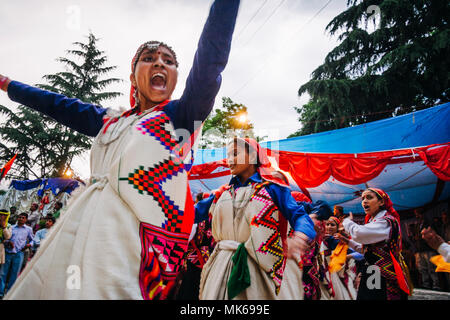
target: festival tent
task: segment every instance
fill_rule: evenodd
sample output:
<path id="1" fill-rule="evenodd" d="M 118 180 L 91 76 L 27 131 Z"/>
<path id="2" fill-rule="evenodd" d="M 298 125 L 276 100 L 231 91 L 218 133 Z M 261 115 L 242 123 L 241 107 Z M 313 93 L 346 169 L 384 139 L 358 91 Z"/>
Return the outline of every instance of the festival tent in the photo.
<path id="1" fill-rule="evenodd" d="M 287 175 L 292 189 L 301 191 L 313 201 L 324 200 L 331 205 L 342 205 L 345 211 L 363 215 L 360 197 L 361 191 L 368 187 L 377 187 L 386 191 L 390 196 L 397 211 L 409 210 L 431 203 L 450 199 L 450 102 L 441 105 L 404 115 L 346 128 L 283 140 L 261 143 L 275 168 L 279 169 Z M 230 172 L 226 165 L 226 148 L 197 150 L 195 161 L 189 176 L 191 192 L 195 195 L 200 192 L 210 192 L 231 180 Z"/>
<path id="2" fill-rule="evenodd" d="M 45 215 L 51 211 L 55 202 L 60 201 L 65 206 L 72 192 L 81 184 L 78 180 L 61 178 L 43 178 L 45 179 L 27 180 L 12 180 L 8 190 L 0 202 L 0 208 L 4 208 L 8 209 L 12 206 L 16 206 L 18 213 L 28 211 L 32 203 L 36 202 L 36 203 L 40 204 L 40 209 L 44 217 Z"/>

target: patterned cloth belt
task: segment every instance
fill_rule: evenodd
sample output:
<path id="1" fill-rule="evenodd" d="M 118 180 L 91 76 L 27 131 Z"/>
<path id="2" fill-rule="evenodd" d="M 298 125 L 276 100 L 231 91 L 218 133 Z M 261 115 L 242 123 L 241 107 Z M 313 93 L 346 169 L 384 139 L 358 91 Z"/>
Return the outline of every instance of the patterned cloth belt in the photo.
<path id="1" fill-rule="evenodd" d="M 92 175 L 89 180 L 90 185 L 95 185 L 96 189 L 102 190 L 106 185 L 108 182 L 108 176 L 106 175 Z"/>
<path id="2" fill-rule="evenodd" d="M 220 240 L 217 245 L 218 249 L 223 250 L 225 250 L 236 251 L 238 247 L 240 244 L 239 242 L 232 240 Z"/>

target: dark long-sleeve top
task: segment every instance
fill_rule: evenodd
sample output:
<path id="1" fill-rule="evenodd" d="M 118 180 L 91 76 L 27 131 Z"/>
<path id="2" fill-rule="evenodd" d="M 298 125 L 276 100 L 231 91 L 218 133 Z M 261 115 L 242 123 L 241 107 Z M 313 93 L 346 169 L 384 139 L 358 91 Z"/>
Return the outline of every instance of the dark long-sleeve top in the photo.
<path id="1" fill-rule="evenodd" d="M 336 248 L 340 240 L 336 238 L 333 236 L 329 236 L 325 237 L 323 241 L 324 241 L 328 249 L 332 251 Z M 352 256 L 355 260 L 361 260 L 365 257 L 363 255 L 357 252 L 351 248 L 348 248 L 347 254 Z"/>
<path id="2" fill-rule="evenodd" d="M 163 109 L 173 123 L 175 129 L 187 129 L 191 135 L 194 131 L 194 121 L 204 121 L 211 111 L 222 81 L 221 74 L 227 63 L 231 46 L 232 37 L 239 6 L 239 0 L 216 0 L 211 7 L 210 12 L 199 41 L 193 64 L 187 79 L 185 89 L 180 99 L 170 101 Z M 89 136 L 96 136 L 103 125 L 103 118 L 106 113 L 107 109 L 97 105 L 82 102 L 78 99 L 68 97 L 24 84 L 13 80 L 8 87 L 8 94 L 11 100 L 30 107 L 51 117 L 60 123 Z"/>
<path id="3" fill-rule="evenodd" d="M 297 203 L 292 196 L 289 188 L 272 183 L 265 186 L 266 191 L 267 191 L 275 204 L 294 230 L 304 233 L 311 240 L 315 238 L 316 234 L 312 220 L 306 212 L 302 205 L 297 204 Z M 210 207 L 214 199 L 214 193 L 208 198 L 198 202 L 195 207 L 195 223 L 197 223 L 207 219 Z M 236 176 L 231 179 L 229 184 L 236 188 L 247 186 L 252 182 L 261 183 L 262 179 L 259 173 L 257 172 L 244 183 L 240 181 L 239 177 Z"/>

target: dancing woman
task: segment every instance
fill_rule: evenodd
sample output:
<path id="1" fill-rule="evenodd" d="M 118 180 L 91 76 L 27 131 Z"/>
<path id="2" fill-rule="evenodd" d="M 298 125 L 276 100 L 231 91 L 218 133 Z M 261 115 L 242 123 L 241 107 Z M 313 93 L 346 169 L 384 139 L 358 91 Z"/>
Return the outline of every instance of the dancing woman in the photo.
<path id="1" fill-rule="evenodd" d="M 392 202 L 387 194 L 382 190 L 374 188 L 368 188 L 362 194 L 362 206 L 366 214 L 364 225 L 359 225 L 352 221 L 353 216 L 350 212 L 349 218 L 344 219 L 343 226 L 352 238 L 349 242 L 349 246 L 358 251 L 364 253 L 365 263 L 362 269 L 362 274 L 357 296 L 357 300 L 406 300 L 408 295 L 411 294 L 412 288 L 409 278 L 408 270 L 401 254 L 401 240 L 400 219 L 398 214 L 393 207 Z"/>
<path id="2" fill-rule="evenodd" d="M 41 249 L 27 267 L 6 298 L 13 299 L 165 299 L 171 297 L 183 253 L 186 249 L 194 218 L 194 209 L 187 178 L 192 162 L 191 149 L 195 139 L 194 121 L 203 122 L 210 112 L 221 83 L 221 74 L 227 62 L 240 0 L 216 0 L 213 4 L 199 41 L 192 68 L 186 82 L 186 87 L 180 99 L 169 101 L 177 83 L 178 63 L 174 50 L 162 42 L 149 41 L 139 47 L 131 63 L 132 109 L 117 115 L 111 110 L 36 88 L 0 77 L 0 84 L 12 100 L 33 108 L 82 133 L 95 137 L 91 152 L 91 178 L 88 187 L 73 200 L 47 237 Z M 181 129 L 188 133 L 181 142 L 178 138 Z"/>
<path id="3" fill-rule="evenodd" d="M 345 262 L 343 259 L 341 268 L 337 270 L 330 270 L 330 264 L 335 249 L 339 250 L 348 243 L 342 242 L 339 247 L 340 239 L 334 236 L 338 233 L 339 227 L 341 224 L 340 219 L 335 216 L 331 216 L 326 222 L 325 231 L 325 236 L 321 245 L 320 251 L 323 258 L 324 267 L 327 271 L 326 275 L 329 279 L 332 285 L 334 295 L 331 299 L 338 300 L 355 300 L 357 295 L 354 285 L 354 281 L 356 277 L 356 267 L 354 259 L 356 256 L 358 259 L 362 258 L 362 255 L 349 248 L 342 253 L 345 255 Z"/>
<path id="4" fill-rule="evenodd" d="M 276 177 L 270 167 L 270 163 L 256 140 L 235 138 L 227 147 L 227 160 L 233 177 L 228 185 L 222 187 L 219 191 L 197 204 L 196 221 L 206 220 L 211 214 L 212 234 L 217 243 L 214 250 L 202 270 L 200 285 L 200 299 L 216 300 L 225 299 L 303 299 L 302 273 L 298 265 L 301 254 L 309 247 L 309 243 L 316 235 L 312 221 L 302 206 L 298 205 L 292 197 L 288 188 L 282 185 L 282 179 Z M 288 223 L 294 230 L 292 239 L 287 239 Z"/>
<path id="5" fill-rule="evenodd" d="M 327 203 L 321 200 L 313 203 L 308 199 L 308 201 L 298 201 L 299 195 L 295 194 L 293 198 L 297 200 L 297 204 L 302 204 L 314 224 L 314 228 L 316 232 L 316 236 L 310 244 L 310 248 L 303 253 L 301 257 L 301 262 L 299 266 L 302 270 L 302 279 L 304 291 L 304 300 L 330 300 L 334 295 L 332 285 L 328 274 L 328 270 L 325 266 L 323 260 L 320 250 L 325 233 L 325 223 L 332 213 L 331 209 Z"/>

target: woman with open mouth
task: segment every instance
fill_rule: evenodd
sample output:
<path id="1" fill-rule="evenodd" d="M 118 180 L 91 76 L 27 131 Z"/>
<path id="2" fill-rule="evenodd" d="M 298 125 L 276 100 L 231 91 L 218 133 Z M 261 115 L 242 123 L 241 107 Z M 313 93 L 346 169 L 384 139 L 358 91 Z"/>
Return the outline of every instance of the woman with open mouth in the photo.
<path id="1" fill-rule="evenodd" d="M 234 138 L 227 147 L 227 162 L 233 176 L 228 185 L 221 187 L 219 191 L 197 204 L 196 211 L 196 221 L 199 222 L 211 216 L 212 232 L 216 245 L 213 252 L 202 269 L 199 299 L 204 300 L 222 300 L 287 299 L 298 300 L 303 299 L 302 273 L 298 265 L 302 255 L 309 247 L 316 234 L 313 223 L 303 207 L 297 204 L 282 179 L 275 174 L 265 153 L 255 140 L 247 138 Z M 289 225 L 293 230 L 293 236 L 288 239 Z"/>
<path id="2" fill-rule="evenodd" d="M 366 215 L 364 225 L 359 225 L 352 221 L 353 216 L 350 212 L 350 216 L 343 221 L 343 226 L 352 238 L 349 242 L 349 246 L 358 251 L 364 253 L 365 263 L 362 269 L 362 274 L 357 296 L 357 300 L 406 300 L 408 295 L 412 294 L 412 287 L 407 267 L 403 260 L 401 252 L 401 240 L 400 219 L 387 193 L 380 189 L 374 188 L 368 188 L 362 194 L 362 206 Z"/>
<path id="3" fill-rule="evenodd" d="M 338 300 L 355 300 L 357 295 L 354 285 L 354 281 L 356 277 L 356 267 L 354 259 L 355 257 L 362 258 L 362 255 L 349 248 L 346 254 L 347 258 L 340 270 L 329 270 L 331 260 L 334 250 L 340 249 L 339 243 L 348 244 L 344 242 L 341 242 L 337 235 L 339 232 L 339 228 L 342 224 L 340 219 L 333 214 L 326 222 L 324 239 L 321 245 L 320 251 L 323 256 L 323 261 L 325 268 L 327 271 L 326 275 L 332 284 L 333 292 L 331 299 Z"/>
<path id="4" fill-rule="evenodd" d="M 121 113 L 39 89 L 0 76 L 0 87 L 15 101 L 39 111 L 75 130 L 95 138 L 91 151 L 91 178 L 85 190 L 74 197 L 46 238 L 36 256 L 27 266 L 9 293 L 6 299 L 167 299 L 173 297 L 173 290 L 183 254 L 186 250 L 194 219 L 194 207 L 188 184 L 188 173 L 192 164 L 192 148 L 201 124 L 210 113 L 221 84 L 221 74 L 227 63 L 240 0 L 216 0 L 212 5 L 198 45 L 193 64 L 180 100 L 170 100 L 177 83 L 178 65 L 177 57 L 171 47 L 159 41 L 149 41 L 139 47 L 131 62 L 131 110 Z"/>

